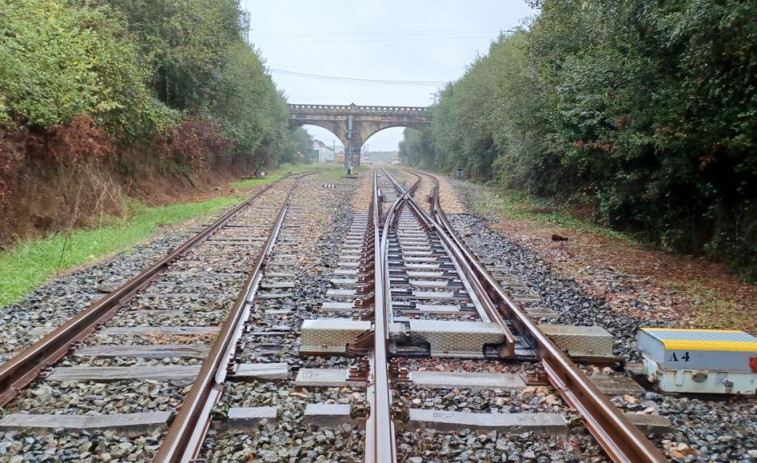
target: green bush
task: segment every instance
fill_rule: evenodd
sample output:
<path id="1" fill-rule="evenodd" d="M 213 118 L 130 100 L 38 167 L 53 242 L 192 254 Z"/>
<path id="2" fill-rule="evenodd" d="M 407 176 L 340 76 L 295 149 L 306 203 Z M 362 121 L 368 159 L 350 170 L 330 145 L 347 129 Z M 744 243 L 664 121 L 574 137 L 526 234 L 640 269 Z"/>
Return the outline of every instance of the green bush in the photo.
<path id="1" fill-rule="evenodd" d="M 0 71 L 1 117 L 7 121 L 16 120 L 30 126 L 50 127 L 71 122 L 77 116 L 92 115 L 115 133 L 122 132 L 136 135 L 144 131 L 165 128 L 171 121 L 173 115 L 164 109 L 149 93 L 144 82 L 147 76 L 147 70 L 139 66 L 137 50 L 127 38 L 122 21 L 110 15 L 105 7 L 81 6 L 62 0 L 9 0 L 0 7 Z"/>
<path id="2" fill-rule="evenodd" d="M 119 145 L 156 153 L 156 157 L 182 146 L 175 144 L 167 150 L 163 144 L 171 144 L 173 134 L 187 127 L 219 127 L 230 144 L 232 155 L 271 167 L 287 156 L 293 160 L 294 143 L 288 124 L 288 110 L 284 99 L 273 83 L 256 51 L 242 39 L 238 0 L 106 0 L 102 2 L 83 0 L 6 0 L 0 4 L 0 107 L 0 121 L 12 127 L 31 128 L 49 138 L 61 127 L 81 117 L 106 130 Z M 175 153 L 175 159 L 196 159 L 197 153 Z M 120 152 L 110 154 L 120 158 Z"/>
<path id="3" fill-rule="evenodd" d="M 433 157 L 437 169 L 447 171 L 461 166 L 477 179 L 495 178 L 508 188 L 593 211 L 598 223 L 634 233 L 648 240 L 689 253 L 703 253 L 731 263 L 746 272 L 757 274 L 757 129 L 757 47 L 757 3 L 733 0 L 615 1 L 549 0 L 531 2 L 542 10 L 527 29 L 496 39 L 486 56 L 476 58 L 462 78 L 446 87 L 433 111 L 431 142 L 422 147 L 407 137 L 404 156 L 413 164 Z"/>

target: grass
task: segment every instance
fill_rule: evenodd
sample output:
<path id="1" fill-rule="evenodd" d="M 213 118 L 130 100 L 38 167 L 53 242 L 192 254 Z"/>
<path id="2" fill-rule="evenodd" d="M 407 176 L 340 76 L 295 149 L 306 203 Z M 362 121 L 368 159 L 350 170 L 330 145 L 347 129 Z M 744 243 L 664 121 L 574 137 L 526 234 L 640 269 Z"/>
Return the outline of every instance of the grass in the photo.
<path id="1" fill-rule="evenodd" d="M 232 187 L 239 189 L 247 189 L 275 181 L 287 174 L 299 171 L 306 170 L 307 165 L 284 164 L 273 172 L 269 173 L 265 178 L 256 178 L 244 180 L 232 183 Z"/>
<path id="2" fill-rule="evenodd" d="M 311 164 L 299 164 L 295 165 L 289 164 L 285 164 L 274 172 L 270 174 L 264 179 L 250 179 L 232 183 L 232 187 L 239 189 L 244 189 L 277 180 L 288 173 L 293 173 L 316 170 L 317 172 L 314 177 L 310 178 L 317 182 L 333 182 L 345 176 L 345 171 L 343 166 L 335 164 L 315 163 Z M 359 169 L 367 170 L 361 166 Z"/>
<path id="3" fill-rule="evenodd" d="M 224 208 L 241 202 L 244 196 L 238 194 L 201 201 L 154 207 L 149 207 L 135 200 L 129 200 L 127 217 L 105 217 L 97 228 L 77 229 L 36 239 L 21 240 L 9 250 L 0 252 L 0 307 L 18 300 L 32 290 L 64 271 L 94 262 L 105 256 L 132 249 L 154 237 L 163 226 L 174 224 L 192 218 L 208 217 Z M 337 180 L 345 175 L 343 166 L 330 164 L 286 164 L 263 178 L 234 182 L 230 185 L 240 191 L 276 181 L 286 174 L 312 170 L 318 171 L 315 181 L 328 182 Z"/>
<path id="4" fill-rule="evenodd" d="M 528 220 L 538 223 L 556 225 L 577 231 L 597 234 L 605 237 L 622 240 L 630 243 L 641 244 L 638 240 L 629 234 L 606 228 L 579 217 L 573 216 L 569 212 L 560 210 L 549 204 L 526 195 L 485 186 L 478 186 L 486 191 L 487 195 L 479 195 L 480 200 L 474 204 L 475 211 L 481 215 L 524 220 Z"/>
<path id="5" fill-rule="evenodd" d="M 706 327 L 710 329 L 739 329 L 754 332 L 757 330 L 757 325 L 751 312 L 744 309 L 743 304 L 739 304 L 732 300 L 726 299 L 710 288 L 697 287 L 690 290 L 694 304 L 694 313 L 696 326 Z"/>
<path id="6" fill-rule="evenodd" d="M 308 170 L 317 170 L 318 172 L 313 179 L 317 182 L 333 182 L 342 178 L 346 175 L 346 171 L 343 166 L 339 165 L 319 164 L 308 165 Z"/>
<path id="7" fill-rule="evenodd" d="M 630 234 L 609 229 L 592 223 L 585 219 L 570 215 L 568 211 L 557 209 L 553 206 L 522 194 L 515 193 L 488 186 L 476 185 L 479 190 L 473 207 L 476 213 L 485 217 L 500 219 L 526 220 L 536 224 L 556 225 L 580 232 L 585 232 L 623 241 L 630 244 L 646 246 L 650 245 Z M 757 322 L 752 312 L 744 308 L 749 304 L 736 298 L 725 297 L 722 291 L 715 290 L 704 276 L 695 281 L 687 279 L 678 282 L 666 283 L 668 289 L 672 294 L 680 296 L 691 301 L 691 326 L 712 329 L 741 329 L 752 333 L 757 332 Z M 593 273 L 591 267 L 582 267 L 578 271 L 589 274 Z"/>
<path id="8" fill-rule="evenodd" d="M 207 217 L 223 208 L 240 202 L 240 196 L 216 198 L 196 203 L 186 203 L 155 207 L 148 207 L 136 201 L 129 201 L 129 212 L 126 218 L 107 217 L 101 227 L 90 229 L 79 229 L 52 235 L 40 239 L 24 240 L 18 243 L 9 251 L 0 251 L 0 266 L 3 270 L 0 280 L 0 306 L 16 301 L 33 289 L 44 283 L 52 276 L 64 270 L 93 262 L 101 257 L 130 249 L 154 236 L 164 226 L 195 217 Z"/>
<path id="9" fill-rule="evenodd" d="M 62 271 L 92 263 L 104 256 L 129 250 L 155 236 L 163 226 L 177 223 L 192 218 L 208 217 L 224 208 L 241 202 L 244 196 L 237 194 L 197 202 L 173 204 L 168 206 L 149 207 L 135 200 L 129 200 L 127 217 L 105 217 L 99 227 L 73 230 L 36 239 L 21 240 L 8 251 L 0 251 L 0 307 L 18 300 Z M 234 188 L 244 190 L 277 180 L 287 173 L 308 170 L 308 165 L 285 165 L 265 178 L 247 180 L 231 183 Z"/>

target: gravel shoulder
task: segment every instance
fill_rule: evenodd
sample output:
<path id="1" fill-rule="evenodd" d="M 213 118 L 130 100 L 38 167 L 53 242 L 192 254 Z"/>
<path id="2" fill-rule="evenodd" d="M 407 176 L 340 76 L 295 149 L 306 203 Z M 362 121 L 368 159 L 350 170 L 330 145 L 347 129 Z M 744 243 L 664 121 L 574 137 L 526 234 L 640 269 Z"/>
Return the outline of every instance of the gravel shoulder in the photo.
<path id="1" fill-rule="evenodd" d="M 559 313 L 556 323 L 579 325 L 600 325 L 613 334 L 615 353 L 634 363 L 640 358 L 635 341 L 635 332 L 641 326 L 690 327 L 714 328 L 733 327 L 754 332 L 754 325 L 742 324 L 738 319 L 728 320 L 727 312 L 711 318 L 697 317 L 705 303 L 690 294 L 706 290 L 719 295 L 728 290 L 734 291 L 726 300 L 746 308 L 755 289 L 741 283 L 718 266 L 688 258 L 675 256 L 586 232 L 520 219 L 506 219 L 480 204 L 496 204 L 497 198 L 492 191 L 473 184 L 453 181 L 453 186 L 470 210 L 481 213 L 485 218 L 467 214 L 451 215 L 452 224 L 478 254 L 497 261 L 542 299 L 537 304 Z M 687 462 L 751 462 L 757 460 L 757 400 L 740 397 L 714 398 L 660 394 L 649 391 L 636 394 L 615 396 L 610 399 L 622 410 L 667 416 L 675 426 L 670 433 L 652 436 L 653 441 L 671 460 Z M 552 242 L 552 233 L 567 237 L 568 241 Z"/>
<path id="2" fill-rule="evenodd" d="M 587 294 L 605 299 L 612 309 L 634 316 L 670 319 L 674 328 L 742 329 L 757 335 L 757 318 L 752 316 L 752 310 L 757 304 L 757 285 L 745 282 L 722 266 L 700 258 L 674 254 L 636 244 L 621 238 L 614 238 L 535 220 L 506 216 L 497 205 L 503 203 L 493 189 L 468 182 L 449 180 L 471 213 L 487 219 L 489 227 L 526 249 L 531 251 L 558 272 L 573 279 Z M 558 235 L 568 239 L 564 241 L 552 241 L 552 235 Z"/>

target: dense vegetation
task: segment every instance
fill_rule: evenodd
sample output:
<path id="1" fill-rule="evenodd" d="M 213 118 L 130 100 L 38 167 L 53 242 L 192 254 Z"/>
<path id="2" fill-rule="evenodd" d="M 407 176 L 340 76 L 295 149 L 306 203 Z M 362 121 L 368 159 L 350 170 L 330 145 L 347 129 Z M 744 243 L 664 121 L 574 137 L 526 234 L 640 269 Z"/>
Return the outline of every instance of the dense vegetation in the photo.
<path id="1" fill-rule="evenodd" d="M 444 172 L 463 167 L 474 178 L 495 182 L 512 191 L 523 192 L 591 217 L 601 224 L 632 232 L 653 242 L 688 253 L 709 254 L 757 276 L 757 38 L 757 3 L 732 0 L 645 0 L 620 1 L 546 0 L 532 3 L 542 10 L 527 29 L 498 37 L 486 56 L 476 58 L 462 78 L 446 86 L 432 112 L 432 130 L 427 135 L 407 130 L 400 154 L 410 163 Z"/>
<path id="2" fill-rule="evenodd" d="M 0 0 L 0 216 L 0 242 L 9 241 L 2 234 L 23 231 L 22 223 L 28 215 L 39 229 L 77 223 L 75 211 L 107 203 L 106 213 L 118 208 L 125 194 L 148 194 L 162 184 L 169 190 L 182 181 L 190 186 L 221 171 L 238 176 L 294 159 L 296 152 L 307 150 L 308 136 L 292 136 L 285 99 L 276 89 L 257 52 L 244 41 L 239 0 Z M 30 182 L 52 188 L 44 193 L 56 212 L 46 211 L 29 188 Z"/>

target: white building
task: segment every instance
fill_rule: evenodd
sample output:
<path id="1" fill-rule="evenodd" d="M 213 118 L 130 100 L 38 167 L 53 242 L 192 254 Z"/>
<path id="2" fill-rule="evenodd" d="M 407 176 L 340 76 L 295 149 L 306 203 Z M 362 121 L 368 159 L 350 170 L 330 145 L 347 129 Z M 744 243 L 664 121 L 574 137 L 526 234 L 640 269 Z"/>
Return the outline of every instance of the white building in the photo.
<path id="1" fill-rule="evenodd" d="M 318 162 L 324 163 L 325 162 L 335 162 L 335 153 L 334 148 L 325 144 L 319 140 L 314 140 L 313 144 L 313 148 L 314 154 L 318 151 Z"/>

